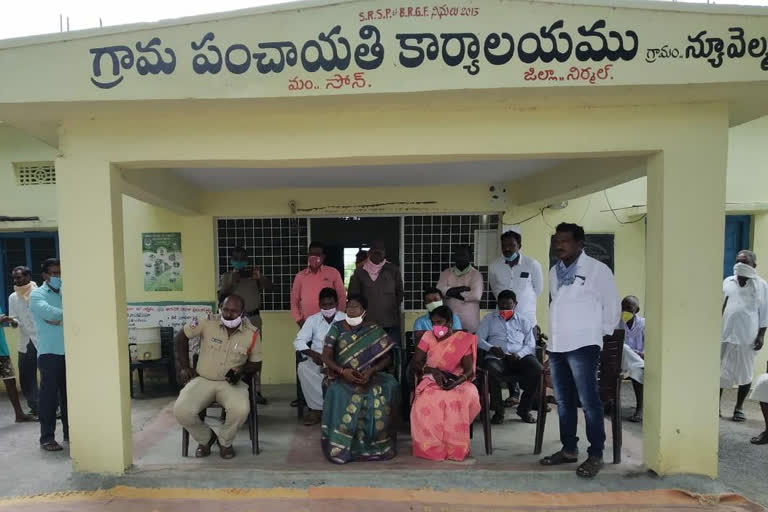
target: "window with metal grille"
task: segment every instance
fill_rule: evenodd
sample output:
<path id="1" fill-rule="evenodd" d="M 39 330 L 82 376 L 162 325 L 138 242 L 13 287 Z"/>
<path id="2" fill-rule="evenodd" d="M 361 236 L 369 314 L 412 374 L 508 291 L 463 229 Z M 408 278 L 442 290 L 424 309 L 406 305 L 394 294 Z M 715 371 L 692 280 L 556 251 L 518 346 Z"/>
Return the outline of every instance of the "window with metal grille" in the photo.
<path id="1" fill-rule="evenodd" d="M 21 186 L 38 185 L 50 185 L 56 183 L 56 176 L 54 162 L 22 162 L 13 164 L 16 172 L 17 185 Z"/>
<path id="2" fill-rule="evenodd" d="M 478 244 L 485 244 L 487 240 L 495 241 L 498 237 L 499 223 L 499 215 L 441 215 L 437 216 L 404 216 L 404 270 L 405 310 L 423 310 L 423 289 L 436 285 L 443 270 L 452 266 L 454 247 L 458 245 L 469 245 L 475 254 L 487 254 L 487 247 L 480 248 Z M 481 309 L 493 309 L 495 306 L 488 282 L 488 261 L 476 261 L 472 263 L 483 275 L 485 288 L 480 305 Z"/>
<path id="3" fill-rule="evenodd" d="M 297 272 L 306 267 L 306 255 L 308 243 L 308 220 L 293 218 L 241 218 L 237 219 L 218 219 L 217 227 L 218 271 L 219 275 L 232 270 L 229 260 L 233 247 L 242 246 L 247 250 L 250 265 L 260 266 L 264 276 L 269 278 L 274 285 L 270 292 L 263 292 L 262 310 L 269 311 L 290 310 L 290 295 L 293 279 Z"/>

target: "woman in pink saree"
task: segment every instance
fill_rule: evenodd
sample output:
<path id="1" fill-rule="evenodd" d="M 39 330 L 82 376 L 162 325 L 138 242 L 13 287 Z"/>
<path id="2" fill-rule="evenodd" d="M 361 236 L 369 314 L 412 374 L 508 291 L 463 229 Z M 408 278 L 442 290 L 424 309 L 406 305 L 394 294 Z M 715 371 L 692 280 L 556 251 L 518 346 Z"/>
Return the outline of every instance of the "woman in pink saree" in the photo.
<path id="1" fill-rule="evenodd" d="M 414 456 L 437 461 L 447 460 L 462 461 L 468 456 L 470 449 L 470 426 L 481 409 L 478 392 L 473 382 L 476 362 L 477 338 L 472 334 L 452 331 L 453 312 L 446 306 L 440 306 L 430 313 L 433 328 L 422 336 L 411 363 L 411 370 L 420 380 L 416 389 L 410 417 Z"/>

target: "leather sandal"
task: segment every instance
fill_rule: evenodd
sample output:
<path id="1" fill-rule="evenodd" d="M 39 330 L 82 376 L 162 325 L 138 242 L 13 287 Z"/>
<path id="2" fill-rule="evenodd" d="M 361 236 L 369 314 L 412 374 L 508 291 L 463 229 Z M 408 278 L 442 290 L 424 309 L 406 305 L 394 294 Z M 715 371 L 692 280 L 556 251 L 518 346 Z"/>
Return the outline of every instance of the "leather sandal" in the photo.
<path id="1" fill-rule="evenodd" d="M 553 466 L 565 464 L 570 463 L 575 463 L 579 460 L 575 457 L 571 457 L 565 454 L 564 450 L 561 450 L 551 455 L 540 459 L 540 464 L 546 466 Z"/>
<path id="2" fill-rule="evenodd" d="M 576 471 L 577 476 L 584 478 L 593 478 L 599 473 L 602 468 L 604 464 L 602 458 L 595 457 L 590 455 L 587 460 L 578 467 Z"/>
<path id="3" fill-rule="evenodd" d="M 491 418 L 490 423 L 494 425 L 500 425 L 504 423 L 504 415 L 499 413 L 494 413 L 493 417 Z"/>
<path id="4" fill-rule="evenodd" d="M 233 447 L 231 445 L 227 447 L 225 446 L 221 446 L 220 444 L 220 455 L 222 459 L 231 459 L 236 456 L 235 455 L 235 451 Z"/>
<path id="5" fill-rule="evenodd" d="M 64 449 L 63 448 L 60 444 L 55 441 L 49 441 L 51 442 L 47 442 L 40 445 L 41 447 L 44 451 L 53 452 L 61 451 Z"/>
<path id="6" fill-rule="evenodd" d="M 757 436 L 752 438 L 750 442 L 755 445 L 763 445 L 768 444 L 768 429 Z"/>
<path id="7" fill-rule="evenodd" d="M 320 411 L 311 410 L 304 416 L 304 426 L 312 426 L 316 425 L 321 422 L 322 418 Z"/>
<path id="8" fill-rule="evenodd" d="M 198 458 L 208 457 L 211 453 L 212 446 L 218 443 L 218 439 L 215 433 L 211 430 L 211 436 L 207 444 L 199 444 L 194 455 Z"/>
<path id="9" fill-rule="evenodd" d="M 523 423 L 531 424 L 535 424 L 537 421 L 535 417 L 529 412 L 523 413 L 518 412 L 518 415 Z"/>

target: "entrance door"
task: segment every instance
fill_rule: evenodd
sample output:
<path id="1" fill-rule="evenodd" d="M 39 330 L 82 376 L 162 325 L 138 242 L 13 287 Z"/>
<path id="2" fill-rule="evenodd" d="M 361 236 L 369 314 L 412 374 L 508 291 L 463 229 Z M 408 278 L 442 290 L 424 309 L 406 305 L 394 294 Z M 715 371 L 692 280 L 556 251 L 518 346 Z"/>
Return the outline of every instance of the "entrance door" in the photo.
<path id="1" fill-rule="evenodd" d="M 373 240 L 383 240 L 386 245 L 387 255 L 387 260 L 400 266 L 400 217 L 347 217 L 345 218 L 315 218 L 310 220 L 310 231 L 312 240 L 324 243 L 326 247 L 326 265 L 334 267 L 346 278 L 350 277 L 350 265 L 354 265 L 354 256 L 359 249 L 367 249 Z M 345 266 L 348 270 L 345 276 Z M 349 283 L 345 278 L 345 284 Z"/>
<path id="2" fill-rule="evenodd" d="M 751 217 L 746 215 L 726 215 L 725 234 L 724 263 L 723 268 L 723 278 L 733 275 L 733 267 L 737 254 L 741 250 L 750 248 L 750 237 Z"/>
<path id="3" fill-rule="evenodd" d="M 13 291 L 13 283 L 11 277 L 12 270 L 19 265 L 29 267 L 32 273 L 32 280 L 36 281 L 38 285 L 42 283 L 41 268 L 42 262 L 49 258 L 58 257 L 58 236 L 56 232 L 24 232 L 22 233 L 0 233 L 0 289 L 3 294 L 0 298 L 0 304 L 6 313 L 8 309 L 8 297 Z"/>

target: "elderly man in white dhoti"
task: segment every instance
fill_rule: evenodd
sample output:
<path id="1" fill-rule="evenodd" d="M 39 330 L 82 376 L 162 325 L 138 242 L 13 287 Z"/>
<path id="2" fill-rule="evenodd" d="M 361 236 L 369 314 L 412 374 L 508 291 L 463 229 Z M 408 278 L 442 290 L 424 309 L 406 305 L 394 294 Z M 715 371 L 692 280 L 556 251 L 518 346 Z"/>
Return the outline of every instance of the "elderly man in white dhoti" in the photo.
<path id="1" fill-rule="evenodd" d="M 622 315 L 618 328 L 625 331 L 625 339 L 623 347 L 622 368 L 623 373 L 630 378 L 636 398 L 636 406 L 634 414 L 627 419 L 632 422 L 642 422 L 643 400 L 644 365 L 645 318 L 639 316 L 640 308 L 639 298 L 629 295 L 621 301 Z"/>
<path id="2" fill-rule="evenodd" d="M 744 250 L 739 252 L 734 267 L 734 275 L 725 279 L 723 285 L 723 315 L 721 344 L 721 377 L 720 381 L 721 395 L 723 389 L 738 386 L 737 402 L 732 419 L 737 422 L 742 422 L 746 419 L 742 409 L 744 401 L 749 393 L 751 385 L 756 352 L 762 348 L 766 329 L 768 325 L 768 284 L 758 276 L 756 269 L 756 255 L 750 251 Z"/>

